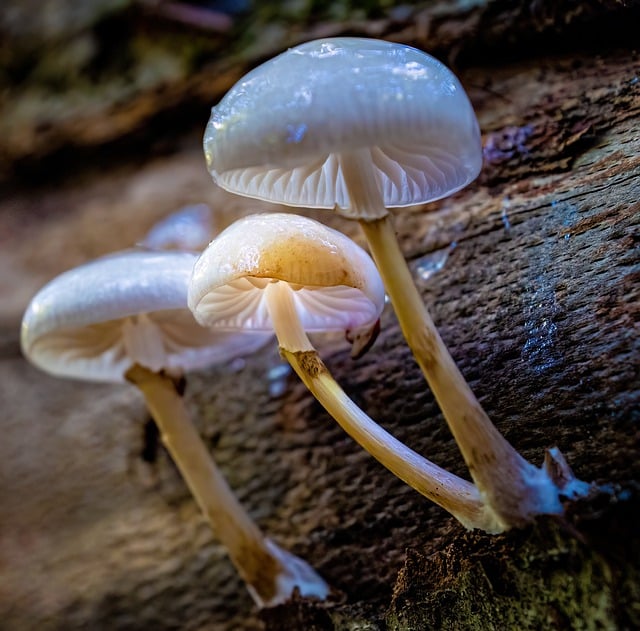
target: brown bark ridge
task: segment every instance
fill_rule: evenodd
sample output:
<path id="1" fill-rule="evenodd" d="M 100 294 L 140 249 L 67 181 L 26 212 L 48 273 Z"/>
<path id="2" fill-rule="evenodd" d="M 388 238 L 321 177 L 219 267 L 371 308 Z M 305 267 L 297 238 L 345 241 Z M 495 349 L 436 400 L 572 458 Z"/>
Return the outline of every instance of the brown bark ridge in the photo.
<path id="1" fill-rule="evenodd" d="M 480 179 L 454 197 L 428 206 L 395 212 L 397 233 L 443 338 L 492 420 L 525 457 L 540 464 L 546 447 L 559 446 L 579 478 L 604 486 L 602 494 L 571 506 L 564 520 L 544 518 L 529 528 L 494 537 L 467 532 L 359 450 L 282 367 L 274 347 L 242 362 L 187 376 L 186 397 L 204 437 L 243 504 L 276 542 L 309 561 L 336 590 L 327 604 L 300 599 L 271 610 L 257 612 L 162 448 L 147 445 L 142 460 L 144 413 L 142 402 L 130 388 L 82 385 L 47 378 L 21 360 L 17 340 L 19 309 L 36 283 L 87 257 L 130 244 L 154 217 L 179 202 L 210 201 L 224 222 L 255 207 L 214 190 L 201 164 L 199 139 L 187 138 L 173 155 L 82 177 L 62 187 L 15 193 L 0 202 L 1 262 L 14 286 L 3 286 L 0 350 L 0 399 L 4 416 L 0 456 L 0 615 L 4 630 L 247 630 L 596 629 L 640 628 L 640 565 L 638 481 L 640 477 L 639 312 L 640 58 L 624 37 L 638 5 L 595 1 L 552 11 L 549 3 L 435 3 L 401 20 L 367 23 L 367 33 L 386 35 L 438 51 L 449 50 L 477 111 L 483 133 L 485 165 Z M 461 458 L 402 338 L 392 312 L 386 309 L 378 340 L 366 355 L 354 362 L 342 340 L 318 339 L 320 354 L 346 392 L 394 435 L 439 464 L 466 476 Z M 318 211 L 313 215 L 361 240 L 357 226 Z M 618 42 L 613 31 L 598 32 L 598 26 L 620 25 Z"/>

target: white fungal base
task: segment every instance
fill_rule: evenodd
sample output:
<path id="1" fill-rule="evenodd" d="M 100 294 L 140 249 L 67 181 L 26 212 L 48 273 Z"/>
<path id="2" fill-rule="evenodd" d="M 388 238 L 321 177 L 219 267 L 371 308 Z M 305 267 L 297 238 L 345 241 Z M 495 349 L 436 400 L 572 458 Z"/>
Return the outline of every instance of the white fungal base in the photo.
<path id="1" fill-rule="evenodd" d="M 264 546 L 269 552 L 281 565 L 282 571 L 276 578 L 276 589 L 273 597 L 268 600 L 262 599 L 251 585 L 247 585 L 250 594 L 259 607 L 272 607 L 287 602 L 296 591 L 303 597 L 310 597 L 322 600 L 326 599 L 330 592 L 329 586 L 315 571 L 310 565 L 300 558 L 280 547 L 269 538 L 265 538 L 263 542 Z"/>

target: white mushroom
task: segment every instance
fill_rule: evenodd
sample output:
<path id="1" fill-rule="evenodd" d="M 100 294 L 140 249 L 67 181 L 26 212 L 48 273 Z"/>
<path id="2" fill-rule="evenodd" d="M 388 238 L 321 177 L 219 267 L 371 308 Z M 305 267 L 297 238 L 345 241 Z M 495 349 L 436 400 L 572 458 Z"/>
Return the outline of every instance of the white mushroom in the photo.
<path id="1" fill-rule="evenodd" d="M 149 250 L 160 250 L 201 251 L 210 241 L 214 233 L 214 217 L 212 209 L 207 204 L 201 203 L 180 208 L 155 224 L 151 228 L 143 239 L 138 245 Z"/>
<path id="2" fill-rule="evenodd" d="M 334 380 L 307 336 L 307 332 L 342 331 L 370 326 L 378 320 L 384 304 L 384 289 L 373 261 L 362 249 L 344 235 L 314 220 L 290 214 L 275 213 L 248 216 L 232 224 L 213 241 L 196 262 L 189 290 L 189 306 L 201 325 L 223 330 L 275 331 L 282 353 L 311 392 L 351 437 L 402 480 L 451 513 L 467 527 L 496 532 L 499 527 L 484 506 L 477 490 L 472 484 L 446 471 L 417 454 L 385 431 L 354 404 Z"/>
<path id="3" fill-rule="evenodd" d="M 297 586 L 303 594 L 325 598 L 329 588 L 307 563 L 279 547 L 265 536 L 237 500 L 193 425 L 173 378 L 186 372 L 257 350 L 273 336 L 268 334 L 252 336 L 211 331 L 198 325 L 187 307 L 187 288 L 196 255 L 176 252 L 126 252 L 99 260 L 66 272 L 49 283 L 33 298 L 23 318 L 21 342 L 24 355 L 38 367 L 56 376 L 108 382 L 131 382 L 139 388 L 160 430 L 163 441 L 180 470 L 193 495 L 245 582 L 258 606 L 270 606 L 287 600 Z"/>
<path id="4" fill-rule="evenodd" d="M 459 81 L 440 61 L 410 46 L 378 40 L 355 38 L 331 38 L 304 43 L 259 66 L 238 82 L 213 109 L 203 142 L 208 168 L 218 185 L 237 194 L 298 206 L 333 208 L 341 215 L 359 220 L 406 339 L 423 372 L 459 446 L 476 485 L 505 528 L 526 523 L 537 514 L 562 512 L 559 491 L 543 468 L 537 468 L 521 457 L 492 424 L 449 354 L 417 290 L 397 240 L 388 208 L 435 201 L 464 187 L 478 175 L 482 161 L 480 134 L 474 111 Z"/>

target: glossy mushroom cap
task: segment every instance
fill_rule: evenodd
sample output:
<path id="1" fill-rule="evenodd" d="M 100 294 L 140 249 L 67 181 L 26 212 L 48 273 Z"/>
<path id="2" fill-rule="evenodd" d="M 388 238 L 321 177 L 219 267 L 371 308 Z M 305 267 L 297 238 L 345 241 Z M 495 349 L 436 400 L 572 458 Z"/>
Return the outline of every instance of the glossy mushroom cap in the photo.
<path id="1" fill-rule="evenodd" d="M 308 42 L 287 51 L 253 70 L 237 83 L 214 108 L 204 136 L 204 150 L 209 170 L 219 186 L 238 194 L 298 206 L 346 209 L 351 204 L 339 164 L 338 154 L 366 148 L 374 165 L 386 207 L 405 206 L 439 199 L 461 189 L 478 176 L 482 160 L 480 132 L 472 106 L 459 81 L 447 67 L 426 53 L 405 45 L 365 38 L 330 38 Z"/>
<path id="2" fill-rule="evenodd" d="M 189 305 L 198 321 L 204 325 L 230 329 L 242 328 L 260 331 L 273 331 L 273 325 L 262 290 L 272 281 L 285 281 L 290 285 L 298 314 L 306 331 L 340 331 L 373 324 L 379 317 L 384 305 L 384 289 L 376 268 L 368 254 L 345 235 L 309 218 L 285 213 L 250 215 L 232 224 L 215 239 L 196 262 L 189 291 Z"/>
<path id="3" fill-rule="evenodd" d="M 102 382 L 123 382 L 125 373 L 135 362 L 155 371 L 164 370 L 181 372 L 200 368 L 252 352 L 267 342 L 270 336 L 233 335 L 210 331 L 197 324 L 187 307 L 188 283 L 197 254 L 176 252 L 126 252 L 97 260 L 64 273 L 42 288 L 29 305 L 22 320 L 21 341 L 23 353 L 34 364 L 53 375 Z"/>

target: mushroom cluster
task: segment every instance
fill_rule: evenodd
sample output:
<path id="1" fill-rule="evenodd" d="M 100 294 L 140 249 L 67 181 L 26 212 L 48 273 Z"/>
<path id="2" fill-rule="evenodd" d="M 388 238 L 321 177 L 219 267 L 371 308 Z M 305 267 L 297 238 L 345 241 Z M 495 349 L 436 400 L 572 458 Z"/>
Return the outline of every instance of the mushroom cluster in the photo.
<path id="1" fill-rule="evenodd" d="M 287 600 L 296 588 L 304 595 L 325 598 L 328 593 L 328 585 L 306 562 L 283 549 L 264 535 L 236 498 L 191 421 L 178 386 L 181 374 L 255 352 L 273 337 L 268 333 L 252 335 L 216 331 L 200 327 L 187 307 L 188 284 L 197 255 L 185 252 L 128 251 L 105 257 L 63 273 L 41 289 L 31 301 L 23 317 L 21 335 L 22 353 L 39 368 L 55 376 L 102 382 L 131 383 L 139 388 L 160 431 L 162 439 L 205 517 L 224 546 L 258 606 L 271 606 Z"/>
<path id="2" fill-rule="evenodd" d="M 289 599 L 297 589 L 302 595 L 325 599 L 331 590 L 313 568 L 266 537 L 238 502 L 190 420 L 176 381 L 184 373 L 254 352 L 276 336 L 282 356 L 326 410 L 354 440 L 402 480 L 457 518 L 465 526 L 494 534 L 529 522 L 538 514 L 562 514 L 562 499 L 587 493 L 590 486 L 577 480 L 557 449 L 549 450 L 540 469 L 524 459 L 493 426 L 450 356 L 418 292 L 395 235 L 390 209 L 440 199 L 466 186 L 478 175 L 482 161 L 479 127 L 471 105 L 459 81 L 441 62 L 411 47 L 372 39 L 334 38 L 310 42 L 291 49 L 251 71 L 214 107 L 204 137 L 205 160 L 216 183 L 234 193 L 300 207 L 328 208 L 360 223 L 372 256 L 344 235 L 314 220 L 290 213 L 251 214 L 226 228 L 200 253 L 163 251 L 167 244 L 197 243 L 210 224 L 207 207 L 188 208 L 145 238 L 146 249 L 119 253 L 76 268 L 51 281 L 32 300 L 23 318 L 21 339 L 24 355 L 41 369 L 61 377 L 131 383 L 139 388 L 170 452 L 193 495 L 259 606 L 271 606 Z M 308 332 L 341 331 L 357 341 L 356 356 L 374 342 L 387 292 L 405 337 L 441 409 L 469 469 L 473 483 L 447 472 L 386 432 L 349 398 L 332 376 L 309 339 Z"/>
<path id="3" fill-rule="evenodd" d="M 523 525 L 539 514 L 560 514 L 563 510 L 561 499 L 569 492 L 544 466 L 539 468 L 528 462 L 506 441 L 487 416 L 453 360 L 421 298 L 395 235 L 389 207 L 401 207 L 434 201 L 458 191 L 477 177 L 482 165 L 481 137 L 474 110 L 460 82 L 446 66 L 426 53 L 405 45 L 367 38 L 329 38 L 308 42 L 290 49 L 247 73 L 214 107 L 204 136 L 204 151 L 209 171 L 218 185 L 234 193 L 295 206 L 333 209 L 344 217 L 359 221 L 404 335 L 440 407 L 478 489 L 502 529 Z M 589 485 L 573 484 L 570 495 L 587 492 Z"/>
<path id="4" fill-rule="evenodd" d="M 359 408 L 336 383 L 306 333 L 367 329 L 377 322 L 384 305 L 384 290 L 377 270 L 367 253 L 343 234 L 309 218 L 283 212 L 247 216 L 234 223 L 214 239 L 196 262 L 189 289 L 189 306 L 199 324 L 212 329 L 232 332 L 255 331 L 262 334 L 275 332 L 281 353 L 311 392 L 329 413 L 353 439 L 401 479 L 452 514 L 467 527 L 498 533 L 500 527 L 472 484 L 446 471 L 419 455 L 385 431 Z"/>

